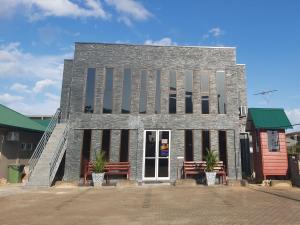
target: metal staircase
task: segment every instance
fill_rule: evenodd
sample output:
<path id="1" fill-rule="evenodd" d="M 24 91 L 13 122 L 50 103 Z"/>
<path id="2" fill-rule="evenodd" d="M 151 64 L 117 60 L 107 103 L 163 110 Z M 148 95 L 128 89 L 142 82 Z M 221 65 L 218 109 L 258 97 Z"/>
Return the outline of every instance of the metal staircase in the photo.
<path id="1" fill-rule="evenodd" d="M 59 108 L 52 118 L 50 122 L 34 152 L 29 162 L 29 177 L 28 181 L 27 186 L 51 186 L 56 174 L 62 159 L 67 147 L 67 140 L 68 132 L 69 128 L 68 123 L 60 123 L 60 116 L 61 112 Z"/>

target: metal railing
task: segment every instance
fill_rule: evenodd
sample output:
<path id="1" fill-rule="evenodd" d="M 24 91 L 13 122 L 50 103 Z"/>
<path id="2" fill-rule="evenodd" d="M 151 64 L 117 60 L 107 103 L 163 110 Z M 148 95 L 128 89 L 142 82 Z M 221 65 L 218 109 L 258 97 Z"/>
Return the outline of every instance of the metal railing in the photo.
<path id="1" fill-rule="evenodd" d="M 67 140 L 68 133 L 69 129 L 69 124 L 68 122 L 65 128 L 61 138 L 60 138 L 59 142 L 56 147 L 56 149 L 51 160 L 49 164 L 50 168 L 49 179 L 50 186 L 56 174 L 57 169 L 58 169 L 59 165 L 57 165 L 59 159 L 61 159 L 62 155 L 61 155 Z M 56 170 L 54 170 L 55 168 Z"/>
<path id="2" fill-rule="evenodd" d="M 29 161 L 29 179 L 42 153 L 45 148 L 50 137 L 57 123 L 59 123 L 60 119 L 61 111 L 59 107 L 56 112 L 53 117 L 52 117 L 50 122 L 46 129 L 37 146 Z"/>

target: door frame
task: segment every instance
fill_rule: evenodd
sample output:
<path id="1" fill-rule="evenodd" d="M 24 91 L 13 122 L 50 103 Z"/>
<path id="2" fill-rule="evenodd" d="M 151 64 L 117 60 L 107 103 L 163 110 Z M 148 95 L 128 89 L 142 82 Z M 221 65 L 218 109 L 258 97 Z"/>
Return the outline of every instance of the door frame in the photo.
<path id="1" fill-rule="evenodd" d="M 170 172 L 171 174 L 170 168 L 172 167 L 170 167 L 171 149 L 172 151 L 171 144 L 171 130 L 154 130 L 148 129 L 150 130 L 144 130 L 143 137 L 143 152 L 142 175 L 142 180 L 145 181 L 169 181 L 170 179 Z M 156 144 L 155 151 L 156 149 L 155 160 L 155 177 L 145 177 L 145 158 L 146 140 L 146 133 L 147 131 L 154 132 L 152 131 L 156 132 Z M 165 131 L 169 132 L 169 147 L 168 166 L 168 177 L 158 177 L 158 169 L 159 151 L 159 132 L 162 132 Z"/>

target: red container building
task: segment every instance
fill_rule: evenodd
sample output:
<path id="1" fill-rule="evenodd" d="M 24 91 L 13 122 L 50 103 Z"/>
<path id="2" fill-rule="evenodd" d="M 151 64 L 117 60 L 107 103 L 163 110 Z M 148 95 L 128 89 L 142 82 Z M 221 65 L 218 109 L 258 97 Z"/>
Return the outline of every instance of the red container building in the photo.
<path id="1" fill-rule="evenodd" d="M 271 108 L 250 108 L 248 113 L 247 126 L 247 131 L 252 135 L 253 151 L 253 169 L 255 173 L 255 178 L 259 181 L 272 178 L 286 177 L 288 170 L 288 157 L 287 150 L 285 133 L 285 129 L 292 128 L 292 126 L 285 113 L 283 109 Z"/>

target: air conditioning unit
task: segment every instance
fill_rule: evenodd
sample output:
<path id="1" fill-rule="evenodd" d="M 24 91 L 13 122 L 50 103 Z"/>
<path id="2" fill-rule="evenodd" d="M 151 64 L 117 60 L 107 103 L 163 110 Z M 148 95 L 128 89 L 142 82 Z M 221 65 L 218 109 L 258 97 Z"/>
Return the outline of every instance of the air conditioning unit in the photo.
<path id="1" fill-rule="evenodd" d="M 240 106 L 239 109 L 239 116 L 242 117 L 246 117 L 248 112 L 247 106 Z"/>
<path id="2" fill-rule="evenodd" d="M 16 131 L 12 132 L 8 132 L 7 136 L 6 137 L 7 141 L 19 141 L 19 132 L 14 132 Z"/>

